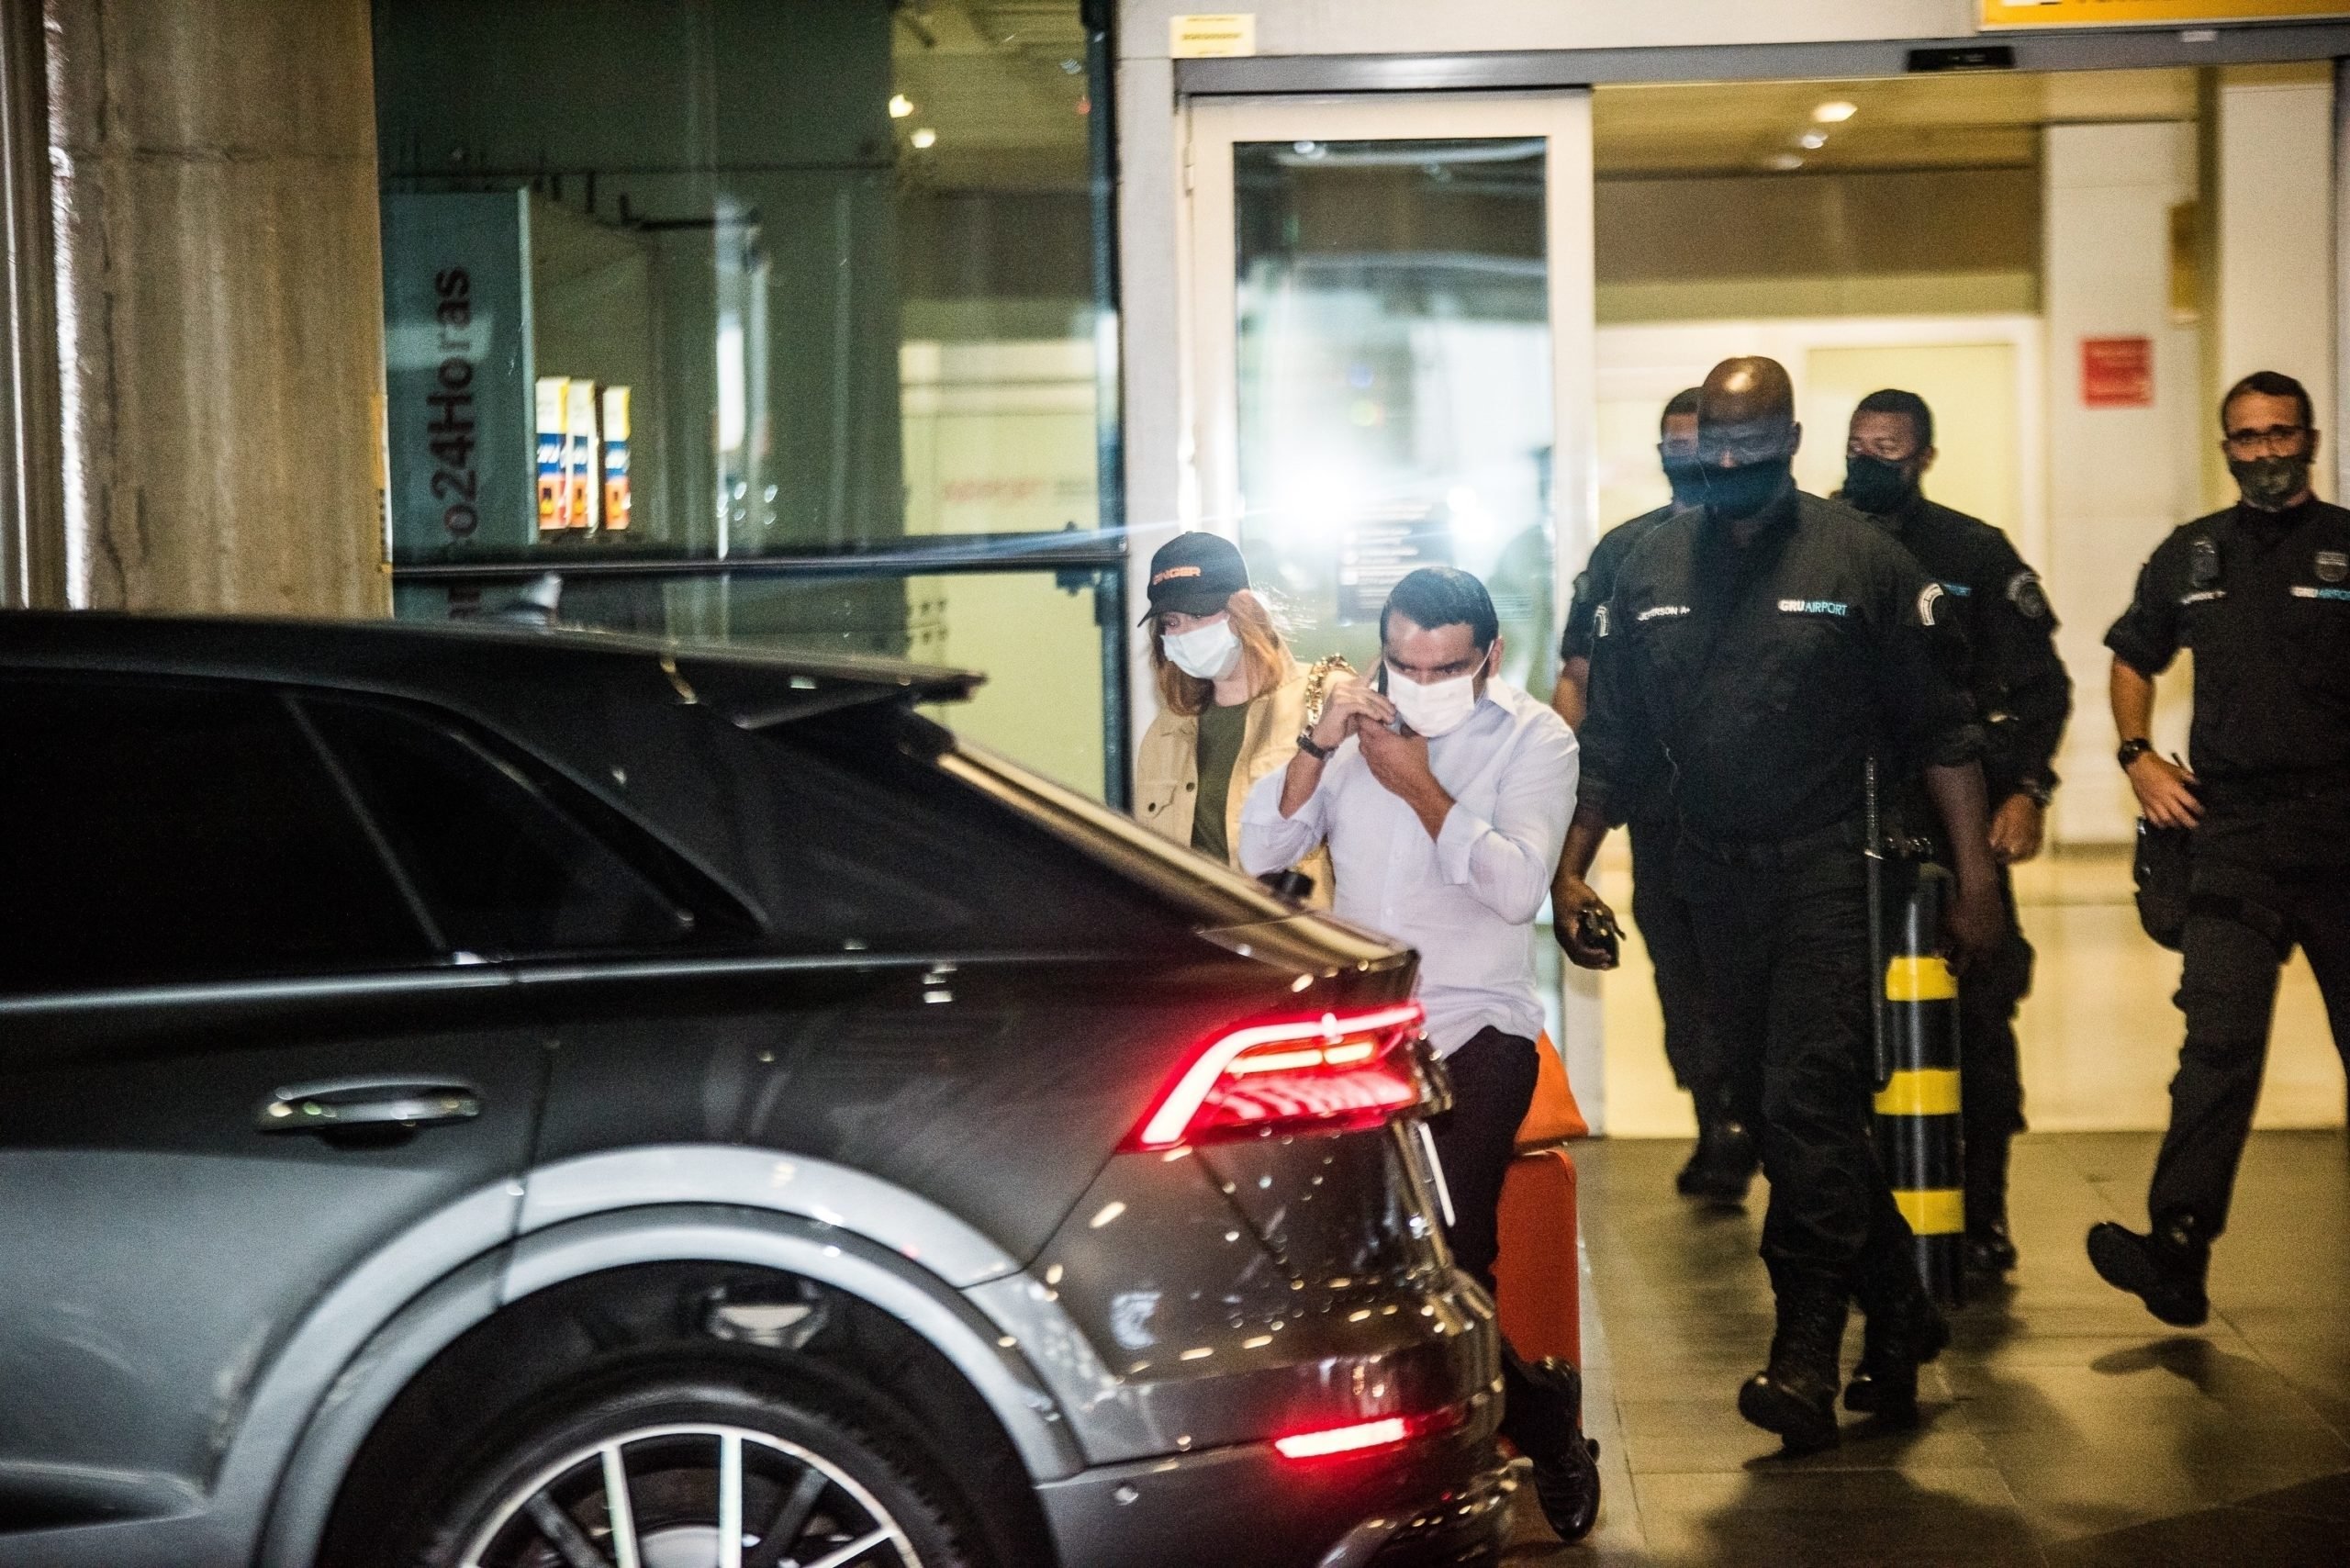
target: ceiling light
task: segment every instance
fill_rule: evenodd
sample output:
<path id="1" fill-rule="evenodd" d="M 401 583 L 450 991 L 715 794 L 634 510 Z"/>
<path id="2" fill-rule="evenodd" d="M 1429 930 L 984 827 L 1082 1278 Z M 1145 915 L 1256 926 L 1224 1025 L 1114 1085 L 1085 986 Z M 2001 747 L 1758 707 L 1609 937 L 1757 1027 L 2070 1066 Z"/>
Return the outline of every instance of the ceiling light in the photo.
<path id="1" fill-rule="evenodd" d="M 1804 166 L 1804 159 L 1799 155 L 1791 152 L 1779 154 L 1770 159 L 1767 167 L 1779 172 L 1792 172 Z"/>
<path id="2" fill-rule="evenodd" d="M 937 140 L 937 133 L 934 129 L 925 127 L 915 129 L 912 134 L 910 140 L 912 146 L 917 150 L 927 150 L 934 146 Z"/>
<path id="3" fill-rule="evenodd" d="M 1849 120 L 1857 113 L 1857 106 L 1848 101 L 1837 100 L 1821 103 L 1814 108 L 1812 118 L 1822 124 L 1835 124 Z"/>
<path id="4" fill-rule="evenodd" d="M 1826 133 L 1815 130 L 1804 134 L 1798 138 L 1798 145 L 1807 150 L 1816 151 L 1826 146 L 1828 140 Z"/>
<path id="5" fill-rule="evenodd" d="M 890 117 L 894 118 L 902 118 L 910 117 L 913 113 L 914 106 L 912 100 L 903 94 L 896 94 L 890 99 L 888 107 Z"/>

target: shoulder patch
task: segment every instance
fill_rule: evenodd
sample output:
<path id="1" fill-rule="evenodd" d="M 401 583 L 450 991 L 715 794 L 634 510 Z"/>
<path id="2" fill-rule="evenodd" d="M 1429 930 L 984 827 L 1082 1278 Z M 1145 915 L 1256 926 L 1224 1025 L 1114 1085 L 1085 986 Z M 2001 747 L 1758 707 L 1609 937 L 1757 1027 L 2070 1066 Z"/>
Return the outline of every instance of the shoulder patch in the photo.
<path id="1" fill-rule="evenodd" d="M 2221 578 L 2221 562 L 2216 542 L 2207 535 L 2196 538 L 2190 546 L 2189 576 L 2191 585 L 2199 590 L 2216 587 Z"/>
<path id="2" fill-rule="evenodd" d="M 2350 554 L 2339 551 L 2318 551 L 2315 556 L 2314 570 L 2321 581 L 2329 584 L 2341 584 L 2350 574 Z"/>
<path id="3" fill-rule="evenodd" d="M 2028 619 L 2042 620 L 2048 618 L 2050 610 L 2043 588 L 2035 573 L 2028 569 L 2014 574 L 2007 585 L 2006 595 L 2020 613 Z"/>
<path id="4" fill-rule="evenodd" d="M 1921 623 L 1930 628 L 1936 625 L 1936 605 L 1945 596 L 1942 587 L 1938 583 L 1929 583 L 1919 591 L 1917 601 L 1918 615 Z"/>
<path id="5" fill-rule="evenodd" d="M 1610 616 L 1608 605 L 1602 603 L 1595 607 L 1594 614 L 1594 635 L 1595 639 L 1606 639 L 1610 633 Z"/>
<path id="6" fill-rule="evenodd" d="M 1590 598 L 1591 574 L 1587 570 L 1578 574 L 1573 580 L 1572 590 L 1572 599 L 1575 601 L 1583 601 Z"/>

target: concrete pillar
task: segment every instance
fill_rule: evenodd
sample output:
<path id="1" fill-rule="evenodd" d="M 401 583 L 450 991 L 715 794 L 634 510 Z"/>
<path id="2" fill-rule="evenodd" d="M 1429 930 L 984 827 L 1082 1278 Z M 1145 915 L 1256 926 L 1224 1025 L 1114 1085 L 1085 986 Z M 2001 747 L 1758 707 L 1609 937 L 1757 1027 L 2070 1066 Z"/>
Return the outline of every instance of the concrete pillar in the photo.
<path id="1" fill-rule="evenodd" d="M 2195 197 L 2195 128 L 2183 122 L 2050 127 L 2045 133 L 2043 297 L 2048 344 L 2049 550 L 2042 567 L 2061 627 L 2060 648 L 2076 683 L 2076 711 L 2058 766 L 2065 780 L 2055 805 L 2055 835 L 2069 843 L 2125 842 L 2136 813 L 2126 781 L 2111 763 L 2115 738 L 2107 711 L 2105 633 L 2128 602 L 2139 566 L 2168 530 L 2199 509 L 2201 448 L 2209 442 L 2196 412 L 2203 401 L 2195 329 L 2173 315 L 2172 211 Z M 2144 342 L 2154 371 L 2144 401 L 2085 379 L 2085 342 Z M 2165 679 L 2156 734 L 2167 747 L 2183 743 L 2185 681 Z"/>
<path id="2" fill-rule="evenodd" d="M 46 0 L 64 461 L 63 553 L 68 601 L 87 608 L 356 616 L 386 612 L 378 465 L 384 331 L 368 0 Z"/>
<path id="3" fill-rule="evenodd" d="M 2333 189 L 2334 116 L 2332 73 L 2320 66 L 2228 70 L 2205 101 L 2214 109 L 2203 132 L 2210 144 L 2205 162 L 2212 175 L 2214 270 L 2205 431 L 2216 440 L 2216 401 L 2233 382 L 2255 370 L 2278 370 L 2301 381 L 2312 394 L 2317 427 L 2336 442 Z M 2236 493 L 2214 445 L 2209 445 L 2208 498 L 2213 507 L 2232 502 Z M 2320 464 L 2318 488 L 2334 495 L 2328 464 Z"/>

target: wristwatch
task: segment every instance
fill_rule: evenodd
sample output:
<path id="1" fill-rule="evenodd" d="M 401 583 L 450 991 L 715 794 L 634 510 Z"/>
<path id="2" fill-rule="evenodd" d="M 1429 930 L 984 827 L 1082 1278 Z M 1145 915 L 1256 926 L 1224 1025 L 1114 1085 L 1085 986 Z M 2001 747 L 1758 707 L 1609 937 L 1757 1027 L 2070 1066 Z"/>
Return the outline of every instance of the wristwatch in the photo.
<path id="1" fill-rule="evenodd" d="M 2122 742 L 2116 753 L 2117 763 L 2125 772 L 2137 759 L 2154 749 L 2153 742 L 2145 737 L 2137 737 Z"/>
<path id="2" fill-rule="evenodd" d="M 1299 750 L 1318 760 L 1327 760 L 1335 752 L 1336 747 L 1324 747 L 1314 739 L 1311 727 L 1307 727 L 1299 733 L 1295 743 Z"/>

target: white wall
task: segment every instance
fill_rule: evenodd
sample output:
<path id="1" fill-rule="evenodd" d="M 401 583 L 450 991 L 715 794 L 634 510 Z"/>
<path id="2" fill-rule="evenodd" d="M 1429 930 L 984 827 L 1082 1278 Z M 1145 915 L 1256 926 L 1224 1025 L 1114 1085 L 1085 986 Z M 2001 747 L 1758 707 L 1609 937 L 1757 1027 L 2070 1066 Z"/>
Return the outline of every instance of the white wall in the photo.
<path id="1" fill-rule="evenodd" d="M 2126 783 L 2110 760 L 2115 740 L 2106 708 L 2104 633 L 2128 602 L 2139 566 L 2170 528 L 2201 510 L 2202 391 L 2196 330 L 2171 318 L 2170 208 L 2195 197 L 2195 128 L 2177 123 L 2050 127 L 2045 133 L 2043 300 L 2047 342 L 2047 487 L 2050 542 L 2041 566 L 2061 626 L 2060 648 L 2076 683 L 2076 712 L 2058 767 L 2065 781 L 2055 805 L 2055 836 L 2067 843 L 2122 842 L 2131 835 L 2136 810 Z M 2082 339 L 2144 336 L 2154 343 L 2154 401 L 2144 409 L 2087 408 L 2082 396 Z M 2155 734 L 2166 751 L 2184 745 L 2184 682 L 2172 682 Z"/>

